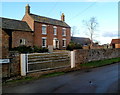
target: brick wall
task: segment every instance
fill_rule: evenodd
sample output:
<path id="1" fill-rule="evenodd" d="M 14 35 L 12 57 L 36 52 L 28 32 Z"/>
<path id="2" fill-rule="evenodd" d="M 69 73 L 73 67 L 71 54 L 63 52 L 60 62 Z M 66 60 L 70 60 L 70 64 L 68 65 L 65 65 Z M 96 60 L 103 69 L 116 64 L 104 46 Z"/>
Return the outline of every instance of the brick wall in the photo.
<path id="1" fill-rule="evenodd" d="M 2 63 L 2 76 L 3 78 L 8 77 L 16 76 L 20 74 L 20 57 L 19 53 L 15 52 L 10 52 L 9 55 L 10 63 Z"/>
<path id="2" fill-rule="evenodd" d="M 70 39 L 71 36 L 70 35 L 70 28 L 66 28 L 66 34 L 67 32 L 66 36 L 62 36 L 62 28 L 63 28 L 65 27 L 56 26 L 57 28 L 57 35 L 54 35 L 53 32 L 53 25 L 50 25 L 46 24 L 47 26 L 47 34 L 45 35 L 42 34 L 42 24 L 45 24 L 43 23 L 35 22 L 34 38 L 34 45 L 39 46 L 39 48 L 42 44 L 42 37 L 46 37 L 47 39 L 47 47 L 49 45 L 53 45 L 53 39 L 56 38 L 61 42 L 59 42 L 60 48 L 61 49 L 66 49 L 64 48 L 63 48 L 62 43 L 62 39 L 65 38 L 66 40 L 66 45 L 68 45 L 70 41 L 71 37 Z"/>
<path id="3" fill-rule="evenodd" d="M 80 49 L 82 50 L 75 50 L 75 62 L 76 64 L 80 64 L 90 61 L 100 60 L 113 58 L 118 57 L 120 57 L 120 49 L 94 49 L 86 50 Z"/>
<path id="4" fill-rule="evenodd" d="M 0 30 L 0 33 L 2 31 L 2 40 L 1 38 L 2 44 L 0 46 L 2 50 L 1 54 L 2 54 L 1 58 L 8 58 L 9 56 L 8 57 L 9 53 L 9 35 L 3 30 Z"/>
<path id="5" fill-rule="evenodd" d="M 120 44 L 115 44 L 115 48 L 120 48 Z"/>
<path id="6" fill-rule="evenodd" d="M 32 30 L 33 32 L 34 28 L 34 20 L 27 14 L 25 14 L 22 20 L 22 21 L 26 21 L 29 26 Z"/>
<path id="7" fill-rule="evenodd" d="M 13 31 L 12 34 L 12 48 L 20 46 L 20 39 L 25 39 L 25 45 L 28 46 L 33 46 L 33 33 L 32 32 L 18 31 Z"/>

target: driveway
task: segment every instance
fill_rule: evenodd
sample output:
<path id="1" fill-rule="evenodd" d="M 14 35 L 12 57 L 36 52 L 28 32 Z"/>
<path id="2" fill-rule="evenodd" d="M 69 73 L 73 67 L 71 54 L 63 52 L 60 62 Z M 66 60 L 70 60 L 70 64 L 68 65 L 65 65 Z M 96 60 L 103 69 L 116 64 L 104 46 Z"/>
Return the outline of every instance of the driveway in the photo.
<path id="1" fill-rule="evenodd" d="M 54 77 L 44 78 L 37 80 L 31 82 L 27 84 L 22 84 L 17 86 L 7 87 L 3 87 L 3 93 L 116 93 L 118 90 L 118 65 L 119 63 L 116 64 L 108 65 L 107 66 L 91 69 L 87 71 L 84 70 L 80 71 L 71 72 L 63 75 Z"/>

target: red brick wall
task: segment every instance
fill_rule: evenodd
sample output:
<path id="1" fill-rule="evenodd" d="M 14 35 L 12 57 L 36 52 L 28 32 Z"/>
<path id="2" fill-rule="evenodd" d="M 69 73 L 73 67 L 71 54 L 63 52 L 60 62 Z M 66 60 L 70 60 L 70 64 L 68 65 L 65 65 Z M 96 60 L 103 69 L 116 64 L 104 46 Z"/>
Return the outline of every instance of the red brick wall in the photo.
<path id="1" fill-rule="evenodd" d="M 22 21 L 26 21 L 29 26 L 33 31 L 34 29 L 34 20 L 27 14 L 23 17 Z"/>
<path id="2" fill-rule="evenodd" d="M 12 48 L 20 46 L 20 39 L 25 39 L 26 40 L 26 44 L 24 45 L 29 46 L 33 46 L 33 33 L 32 32 L 18 31 L 13 31 L 12 34 Z"/>
<path id="3" fill-rule="evenodd" d="M 66 49 L 62 47 L 62 39 L 65 38 L 66 40 L 66 45 L 68 45 L 70 41 L 71 37 L 70 39 L 71 35 L 70 37 L 70 28 L 66 28 L 66 36 L 62 36 L 62 28 L 64 28 L 66 27 L 56 26 L 57 28 L 57 35 L 54 35 L 53 32 L 53 26 L 55 25 L 52 25 L 44 24 L 47 25 L 47 34 L 45 35 L 42 34 L 42 24 L 44 23 L 35 22 L 34 27 L 35 28 L 34 33 L 34 45 L 39 46 L 39 48 L 42 44 L 42 37 L 47 37 L 47 47 L 49 45 L 53 45 L 53 41 L 54 37 L 59 38 L 57 39 L 61 42 L 59 43 L 60 45 L 60 49 Z"/>
<path id="4" fill-rule="evenodd" d="M 115 44 L 115 48 L 120 48 L 120 44 Z"/>

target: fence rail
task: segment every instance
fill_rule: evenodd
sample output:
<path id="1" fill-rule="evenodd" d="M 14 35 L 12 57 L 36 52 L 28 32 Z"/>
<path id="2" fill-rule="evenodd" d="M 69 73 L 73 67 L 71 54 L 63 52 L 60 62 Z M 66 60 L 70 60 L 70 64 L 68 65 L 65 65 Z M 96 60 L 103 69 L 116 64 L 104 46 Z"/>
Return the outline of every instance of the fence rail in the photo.
<path id="1" fill-rule="evenodd" d="M 66 67 L 70 66 L 70 56 L 69 52 L 56 52 L 52 53 L 39 53 L 27 54 L 23 54 L 21 61 L 23 61 L 26 65 L 26 73 L 37 71 L 41 71 L 46 70 L 59 68 Z M 24 61 L 22 60 L 25 59 Z"/>
<path id="2" fill-rule="evenodd" d="M 21 75 L 23 76 L 27 75 L 25 74 L 28 73 L 37 71 L 41 71 L 54 69 L 66 67 L 70 67 L 70 65 L 72 69 L 74 66 L 70 64 L 74 64 L 72 61 L 74 57 L 72 53 L 70 52 L 55 52 L 53 53 L 39 53 L 25 54 L 21 54 Z"/>

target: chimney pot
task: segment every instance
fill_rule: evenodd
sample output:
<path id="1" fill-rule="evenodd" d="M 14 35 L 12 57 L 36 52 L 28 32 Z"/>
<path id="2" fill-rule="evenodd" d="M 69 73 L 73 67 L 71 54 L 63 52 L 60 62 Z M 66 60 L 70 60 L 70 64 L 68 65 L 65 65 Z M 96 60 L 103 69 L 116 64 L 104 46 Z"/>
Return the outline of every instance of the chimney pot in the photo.
<path id="1" fill-rule="evenodd" d="M 26 5 L 26 9 L 25 13 L 30 14 L 30 8 L 29 4 Z"/>
<path id="2" fill-rule="evenodd" d="M 65 21 L 65 17 L 64 13 L 62 13 L 61 18 L 62 21 Z"/>

